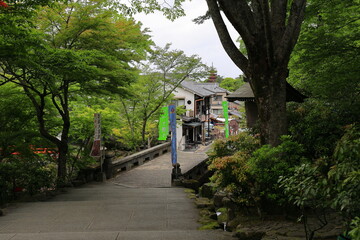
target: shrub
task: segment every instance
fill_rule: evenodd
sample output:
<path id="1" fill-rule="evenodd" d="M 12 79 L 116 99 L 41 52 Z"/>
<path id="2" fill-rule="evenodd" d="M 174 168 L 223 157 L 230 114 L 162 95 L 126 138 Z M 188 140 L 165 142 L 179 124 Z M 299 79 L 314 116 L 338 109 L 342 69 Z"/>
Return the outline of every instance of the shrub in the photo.
<path id="1" fill-rule="evenodd" d="M 281 144 L 276 147 L 272 147 L 268 145 L 265 145 L 253 152 L 252 156 L 248 162 L 250 174 L 256 179 L 256 191 L 263 200 L 272 202 L 277 201 L 278 205 L 285 202 L 285 197 L 279 188 L 277 183 L 280 176 L 290 176 L 293 174 L 295 166 L 306 160 L 303 156 L 304 150 L 301 144 L 294 142 L 290 136 L 281 136 Z"/>
<path id="2" fill-rule="evenodd" d="M 312 163 L 307 163 L 296 167 L 293 176 L 284 176 L 280 178 L 279 182 L 290 202 L 295 205 L 304 210 L 308 208 L 314 210 L 318 216 L 318 210 L 322 211 L 322 215 L 326 214 L 325 210 L 330 208 L 342 214 L 345 218 L 345 224 L 349 227 L 351 220 L 360 215 L 360 207 L 359 203 L 360 195 L 360 166 L 359 162 L 360 156 L 360 134 L 359 127 L 355 125 L 351 125 L 346 128 L 344 136 L 338 141 L 333 156 L 320 158 Z M 316 229 L 309 233 L 309 239 L 311 239 Z M 304 215 L 306 219 L 306 212 L 303 211 Z M 324 226 L 327 222 L 323 221 Z"/>
<path id="3" fill-rule="evenodd" d="M 343 134 L 342 126 L 347 123 L 348 119 L 344 119 L 337 110 L 327 103 L 316 100 L 309 100 L 304 103 L 293 103 L 288 105 L 289 132 L 295 141 L 303 145 L 307 157 L 316 159 L 325 156 L 330 156 L 334 151 L 336 143 Z"/>
<path id="4" fill-rule="evenodd" d="M 279 176 L 284 175 L 291 175 L 295 166 L 303 160 L 302 154 L 304 150 L 301 145 L 295 142 L 288 136 L 283 136 L 281 145 L 274 147 L 265 145 L 260 148 L 259 139 L 246 133 L 242 133 L 227 140 L 220 140 L 216 141 L 210 154 L 210 162 L 209 169 L 215 172 L 211 179 L 219 188 L 222 188 L 231 193 L 239 204 L 246 206 L 256 206 L 261 213 L 262 204 L 270 201 L 279 204 L 284 203 L 284 194 L 279 189 L 277 185 Z"/>
<path id="5" fill-rule="evenodd" d="M 2 205 L 7 202 L 16 198 L 15 191 L 23 191 L 31 195 L 38 193 L 50 188 L 54 187 L 56 171 L 56 164 L 45 159 L 39 156 L 34 155 L 30 156 L 22 155 L 7 158 L 0 163 L 0 201 Z"/>

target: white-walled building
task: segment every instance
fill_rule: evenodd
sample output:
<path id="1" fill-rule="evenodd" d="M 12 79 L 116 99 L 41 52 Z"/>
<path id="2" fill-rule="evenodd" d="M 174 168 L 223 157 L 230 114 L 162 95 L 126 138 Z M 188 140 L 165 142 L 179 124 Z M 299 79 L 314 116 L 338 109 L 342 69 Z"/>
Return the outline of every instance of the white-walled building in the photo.
<path id="1" fill-rule="evenodd" d="M 173 91 L 176 107 L 184 106 L 186 110 L 186 114 L 181 119 L 181 125 L 178 125 L 177 130 L 177 144 L 179 150 L 182 150 L 192 148 L 196 148 L 197 144 L 205 143 L 207 134 L 209 136 L 210 126 L 210 114 L 213 113 L 217 114 L 222 113 L 222 101 L 226 101 L 225 97 L 229 92 L 219 86 L 217 82 L 212 82 L 200 83 L 192 81 L 184 81 Z"/>

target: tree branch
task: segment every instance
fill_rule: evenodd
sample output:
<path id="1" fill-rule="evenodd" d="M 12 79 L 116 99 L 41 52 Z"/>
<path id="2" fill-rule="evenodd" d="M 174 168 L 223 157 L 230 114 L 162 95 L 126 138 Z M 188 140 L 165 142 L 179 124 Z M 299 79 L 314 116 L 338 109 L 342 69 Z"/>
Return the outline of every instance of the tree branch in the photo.
<path id="1" fill-rule="evenodd" d="M 209 11 L 210 13 L 216 29 L 218 33 L 222 45 L 229 56 L 236 65 L 246 74 L 247 74 L 248 70 L 247 71 L 248 65 L 248 59 L 241 53 L 232 40 L 225 24 L 220 13 L 219 7 L 216 0 L 206 0 L 208 5 Z"/>
<path id="2" fill-rule="evenodd" d="M 256 30 L 256 26 L 252 10 L 246 1 L 242 0 L 231 1 L 225 0 L 220 0 L 219 2 L 221 10 L 224 12 L 227 18 L 233 26 L 237 32 L 241 35 L 241 37 L 248 47 L 253 46 L 254 42 L 254 34 Z"/>
<path id="3" fill-rule="evenodd" d="M 288 62 L 292 51 L 297 41 L 298 37 L 300 33 L 301 24 L 304 18 L 305 9 L 306 5 L 306 0 L 294 0 L 291 6 L 290 15 L 287 22 L 286 28 L 277 49 L 276 48 L 275 56 L 278 62 L 278 63 L 282 64 Z"/>
<path id="4" fill-rule="evenodd" d="M 272 1 L 271 2 L 271 10 L 272 30 L 272 34 L 274 46 L 278 43 L 279 43 L 284 33 L 285 27 L 287 8 L 287 0 L 276 0 Z"/>

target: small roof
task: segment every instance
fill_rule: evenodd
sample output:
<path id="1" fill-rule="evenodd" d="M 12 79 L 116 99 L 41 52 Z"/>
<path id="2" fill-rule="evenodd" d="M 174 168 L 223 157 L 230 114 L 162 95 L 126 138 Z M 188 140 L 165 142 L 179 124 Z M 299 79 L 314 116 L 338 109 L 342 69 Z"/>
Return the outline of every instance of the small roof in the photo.
<path id="1" fill-rule="evenodd" d="M 238 100 L 239 101 L 254 101 L 255 99 L 253 92 L 249 83 L 247 82 L 244 84 L 238 89 L 233 93 L 225 97 L 230 101 L 230 102 Z M 302 94 L 299 92 L 288 83 L 287 82 L 286 89 L 286 101 L 288 102 L 292 101 L 297 102 L 303 102 L 306 97 L 306 96 Z"/>
<path id="2" fill-rule="evenodd" d="M 233 101 L 237 100 L 242 101 L 254 101 L 254 95 L 249 83 L 246 82 L 238 89 L 234 92 L 230 94 L 227 96 L 226 97 L 229 101 Z"/>

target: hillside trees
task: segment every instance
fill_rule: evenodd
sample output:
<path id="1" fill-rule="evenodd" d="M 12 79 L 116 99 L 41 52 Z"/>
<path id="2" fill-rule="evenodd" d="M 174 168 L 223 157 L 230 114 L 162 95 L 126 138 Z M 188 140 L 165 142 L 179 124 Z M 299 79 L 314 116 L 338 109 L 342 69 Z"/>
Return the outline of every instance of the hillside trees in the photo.
<path id="1" fill-rule="evenodd" d="M 140 31 L 140 26 L 118 14 L 111 7 L 108 1 L 96 1 L 59 3 L 39 11 L 37 22 L 30 23 L 23 36 L 27 41 L 20 50 L 15 51 L 18 55 L 10 54 L 3 57 L 0 62 L 2 83 L 13 82 L 21 86 L 35 109 L 41 135 L 58 147 L 59 152 L 58 163 L 58 179 L 60 184 L 65 181 L 68 150 L 70 123 L 70 115 L 69 102 L 76 91 L 101 93 L 112 92 L 119 94 L 125 94 L 125 86 L 134 79 L 134 70 L 130 67 L 129 62 L 143 58 L 146 49 L 150 43 L 147 36 Z M 51 109 L 55 109 L 61 122 L 57 127 L 50 127 L 48 123 L 50 118 L 55 117 L 51 114 Z M 5 41 L 1 47 L 8 49 L 9 42 Z M 18 44 L 16 39 L 12 39 L 12 44 Z M 10 36 L 3 32 L 2 38 Z"/>

